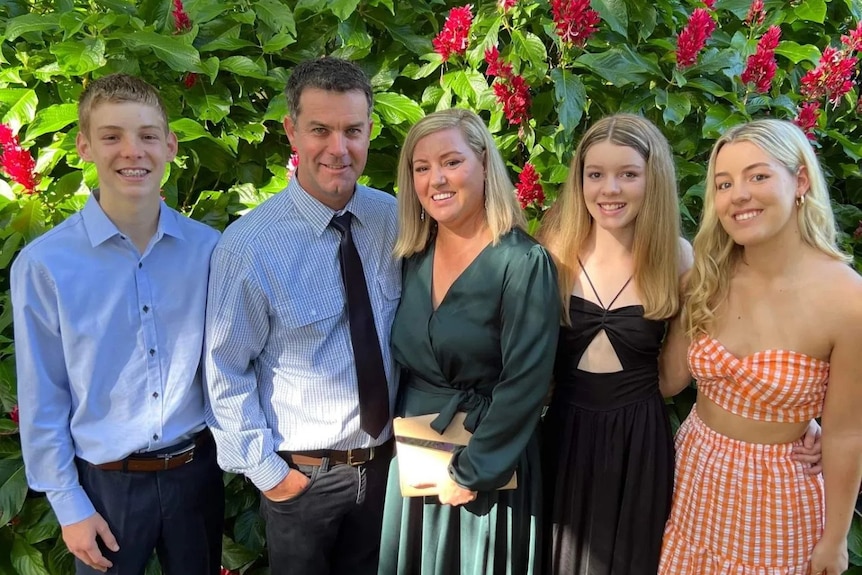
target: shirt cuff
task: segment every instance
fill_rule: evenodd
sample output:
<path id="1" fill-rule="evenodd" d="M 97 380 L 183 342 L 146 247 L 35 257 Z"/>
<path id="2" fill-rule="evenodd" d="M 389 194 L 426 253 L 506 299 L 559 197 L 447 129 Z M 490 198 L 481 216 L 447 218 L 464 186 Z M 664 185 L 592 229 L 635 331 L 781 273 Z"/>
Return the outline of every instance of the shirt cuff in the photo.
<path id="1" fill-rule="evenodd" d="M 53 509 L 61 526 L 66 526 L 83 520 L 91 516 L 97 512 L 81 485 L 68 490 L 47 492 L 47 498 Z"/>
<path id="2" fill-rule="evenodd" d="M 246 473 L 246 475 L 260 491 L 267 491 L 278 485 L 286 476 L 290 470 L 286 462 L 276 453 L 273 453 L 260 464 Z"/>

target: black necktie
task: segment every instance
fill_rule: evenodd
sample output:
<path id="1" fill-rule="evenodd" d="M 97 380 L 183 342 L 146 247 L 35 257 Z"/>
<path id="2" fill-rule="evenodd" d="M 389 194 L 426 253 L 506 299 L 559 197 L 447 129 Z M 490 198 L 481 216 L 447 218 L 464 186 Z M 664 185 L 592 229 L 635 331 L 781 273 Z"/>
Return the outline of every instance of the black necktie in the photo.
<path id="1" fill-rule="evenodd" d="M 358 384 L 361 429 L 374 438 L 378 437 L 388 422 L 390 417 L 388 390 L 382 356 L 361 260 L 351 234 L 352 213 L 347 212 L 332 219 L 331 225 L 341 232 L 340 255 L 342 278 L 345 286 L 351 342 L 354 353 Z"/>

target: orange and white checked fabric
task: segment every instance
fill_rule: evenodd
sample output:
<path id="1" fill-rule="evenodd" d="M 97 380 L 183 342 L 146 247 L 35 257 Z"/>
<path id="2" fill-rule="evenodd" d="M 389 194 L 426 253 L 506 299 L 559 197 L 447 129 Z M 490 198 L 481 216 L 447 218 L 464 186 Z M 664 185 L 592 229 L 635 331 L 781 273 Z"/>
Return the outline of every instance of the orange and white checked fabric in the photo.
<path id="1" fill-rule="evenodd" d="M 659 575 L 807 575 L 811 551 L 822 534 L 824 511 L 822 477 L 805 476 L 803 465 L 790 458 L 793 444 L 755 444 L 731 439 L 714 431 L 705 425 L 694 409 L 679 430 L 675 442 L 677 453 L 672 511 L 664 535 Z"/>
<path id="2" fill-rule="evenodd" d="M 688 359 L 690 370 L 697 381 L 698 393 L 704 393 L 710 400 L 731 413 L 754 420 L 774 422 L 804 422 L 821 415 L 829 376 L 829 363 L 798 352 L 783 350 L 765 350 L 740 358 L 730 353 L 717 339 L 704 335 L 693 342 L 689 349 Z"/>

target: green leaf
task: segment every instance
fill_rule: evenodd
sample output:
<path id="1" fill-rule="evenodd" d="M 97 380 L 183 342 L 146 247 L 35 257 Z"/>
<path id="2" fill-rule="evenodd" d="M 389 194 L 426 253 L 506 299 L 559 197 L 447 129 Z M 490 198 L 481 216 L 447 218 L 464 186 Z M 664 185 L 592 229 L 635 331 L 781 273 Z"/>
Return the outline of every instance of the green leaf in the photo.
<path id="1" fill-rule="evenodd" d="M 836 130 L 828 130 L 828 135 L 840 143 L 845 153 L 855 161 L 862 159 L 862 144 L 857 140 L 852 140 Z"/>
<path id="2" fill-rule="evenodd" d="M 77 104 L 54 104 L 37 112 L 33 121 L 28 127 L 24 141 L 30 141 L 41 135 L 58 131 L 77 121 Z"/>
<path id="3" fill-rule="evenodd" d="M 25 90 L 20 96 L 11 106 L 4 116 L 2 122 L 9 125 L 13 132 L 17 132 L 23 125 L 28 124 L 35 118 L 36 111 L 38 104 L 38 99 L 35 90 Z M 15 92 L 20 92 L 16 89 Z"/>
<path id="4" fill-rule="evenodd" d="M 9 225 L 14 230 L 23 235 L 28 241 L 33 239 L 42 233 L 45 229 L 45 216 L 43 206 L 38 196 L 34 195 L 25 201 L 18 212 Z"/>
<path id="5" fill-rule="evenodd" d="M 259 557 L 262 553 L 250 550 L 238 544 L 227 537 L 223 535 L 222 556 L 222 566 L 230 570 L 234 570 L 239 569 L 250 563 Z"/>
<path id="6" fill-rule="evenodd" d="M 117 39 L 122 40 L 129 49 L 142 51 L 151 50 L 156 57 L 174 70 L 179 72 L 198 71 L 201 63 L 198 51 L 184 42 L 174 37 L 147 31 L 141 31 L 132 33 L 121 33 L 116 36 Z"/>
<path id="7" fill-rule="evenodd" d="M 420 106 L 412 99 L 404 95 L 388 92 L 374 94 L 374 109 L 387 124 L 400 124 L 407 121 L 410 126 L 424 116 L 424 112 Z"/>
<path id="8" fill-rule="evenodd" d="M 231 56 L 220 61 L 219 65 L 220 70 L 230 72 L 242 76 L 265 80 L 268 79 L 265 67 L 256 63 L 250 58 L 246 56 Z"/>
<path id="9" fill-rule="evenodd" d="M 802 2 L 795 8 L 794 13 L 799 20 L 804 20 L 822 24 L 826 17 L 827 9 L 826 0 L 806 0 Z"/>
<path id="10" fill-rule="evenodd" d="M 280 92 L 274 97 L 270 101 L 268 105 L 267 110 L 263 118 L 264 121 L 278 121 L 280 124 L 289 113 L 286 97 L 284 93 Z"/>
<path id="11" fill-rule="evenodd" d="M 539 37 L 530 32 L 523 33 L 517 29 L 513 29 L 511 34 L 513 47 L 516 55 L 522 59 L 528 61 L 532 66 L 537 67 L 546 68 L 548 55 L 544 44 Z"/>
<path id="12" fill-rule="evenodd" d="M 581 121 L 587 97 L 586 90 L 579 76 L 566 69 L 554 68 L 551 72 L 551 77 L 554 82 L 557 110 L 560 122 L 567 134 L 571 134 Z"/>
<path id="13" fill-rule="evenodd" d="M 60 14 L 53 13 L 47 14 L 28 14 L 16 17 L 9 20 L 6 26 L 5 39 L 10 42 L 22 35 L 29 32 L 36 32 L 53 31 L 59 27 L 60 18 Z"/>
<path id="14" fill-rule="evenodd" d="M 623 87 L 633 84 L 639 84 L 655 80 L 655 77 L 662 77 L 662 72 L 656 63 L 634 52 L 627 46 L 613 48 L 599 53 L 585 53 L 576 59 L 576 64 L 586 67 L 617 87 Z"/>
<path id="15" fill-rule="evenodd" d="M 0 435 L 16 435 L 19 431 L 18 425 L 10 419 L 0 418 Z M 6 244 L 10 240 L 17 235 L 20 242 L 20 235 L 13 233 L 13 235 L 6 239 Z M 4 244 L 3 250 L 6 251 L 6 245 Z"/>
<path id="16" fill-rule="evenodd" d="M 737 124 L 744 122 L 746 119 L 742 114 L 732 111 L 724 106 L 717 105 L 709 108 L 706 114 L 702 130 L 702 134 L 705 138 L 712 139 L 716 139 L 722 135 L 727 129 Z"/>
<path id="17" fill-rule="evenodd" d="M 710 79 L 697 77 L 687 80 L 686 86 L 696 88 L 717 97 L 724 97 L 730 93 L 720 85 Z"/>
<path id="18" fill-rule="evenodd" d="M 16 570 L 19 575 L 50 575 L 45 566 L 43 557 L 40 551 L 31 545 L 23 538 L 16 535 L 12 546 L 11 557 L 11 561 Z"/>
<path id="19" fill-rule="evenodd" d="M 449 89 L 465 102 L 472 102 L 476 100 L 477 96 L 488 89 L 488 85 L 487 81 L 483 75 L 477 71 L 472 69 L 465 69 L 446 73 L 441 80 L 441 84 L 444 88 Z"/>
<path id="20" fill-rule="evenodd" d="M 230 151 L 228 146 L 221 138 L 215 138 L 212 134 L 196 121 L 189 118 L 181 118 L 170 123 L 170 129 L 176 134 L 178 142 L 186 142 L 204 138 L 214 142 L 226 151 Z"/>
<path id="21" fill-rule="evenodd" d="M 274 31 L 287 31 L 292 37 L 296 38 L 297 34 L 296 25 L 293 13 L 288 5 L 282 2 L 275 0 L 257 0 L 253 6 L 258 17 Z"/>
<path id="22" fill-rule="evenodd" d="M 669 92 L 665 90 L 659 90 L 656 94 L 656 105 L 663 109 L 663 119 L 666 124 L 672 124 L 677 125 L 683 122 L 691 110 L 691 101 L 688 95 L 674 91 L 675 92 Z"/>
<path id="23" fill-rule="evenodd" d="M 793 41 L 781 41 L 775 51 L 776 53 L 788 59 L 795 64 L 797 64 L 802 61 L 808 61 L 815 65 L 819 62 L 821 54 L 817 46 L 810 44 L 801 45 Z"/>
<path id="24" fill-rule="evenodd" d="M 628 17 L 625 0 L 591 0 L 591 6 L 609 26 L 613 31 L 627 38 Z"/>
<path id="25" fill-rule="evenodd" d="M 328 3 L 329 9 L 342 21 L 346 20 L 356 9 L 359 4 L 359 0 L 330 0 Z"/>
<path id="26" fill-rule="evenodd" d="M 101 38 L 93 39 L 88 38 L 83 41 L 71 41 L 52 44 L 50 50 L 57 58 L 57 62 L 64 74 L 71 76 L 79 76 L 103 67 L 107 62 L 105 55 L 105 42 Z"/>
<path id="27" fill-rule="evenodd" d="M 845 0 L 845 4 L 846 3 L 853 17 L 857 22 L 862 20 L 862 0 Z"/>
<path id="28" fill-rule="evenodd" d="M 49 569 L 52 574 L 57 574 L 74 573 L 74 556 L 68 550 L 62 538 L 57 538 L 54 547 L 49 551 L 47 560 Z"/>
<path id="29" fill-rule="evenodd" d="M 23 460 L 19 458 L 0 459 L 0 525 L 5 525 L 20 512 L 27 494 L 27 485 L 25 477 Z"/>

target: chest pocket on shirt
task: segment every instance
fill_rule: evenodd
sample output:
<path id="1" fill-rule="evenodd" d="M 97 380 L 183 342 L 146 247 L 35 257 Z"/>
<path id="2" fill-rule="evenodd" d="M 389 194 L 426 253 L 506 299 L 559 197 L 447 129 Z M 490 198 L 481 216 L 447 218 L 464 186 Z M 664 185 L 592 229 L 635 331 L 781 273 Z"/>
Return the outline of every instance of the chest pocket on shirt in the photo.
<path id="1" fill-rule="evenodd" d="M 387 270 L 386 272 L 379 274 L 377 279 L 382 295 L 388 300 L 399 300 L 401 295 L 401 272 L 398 268 L 394 270 Z"/>
<path id="2" fill-rule="evenodd" d="M 274 306 L 277 319 L 287 331 L 307 329 L 314 329 L 329 330 L 333 322 L 327 322 L 316 328 L 315 324 L 339 315 L 343 311 L 345 304 L 342 289 L 335 288 L 319 293 L 304 294 L 298 297 L 294 296 L 286 300 L 279 302 Z"/>

